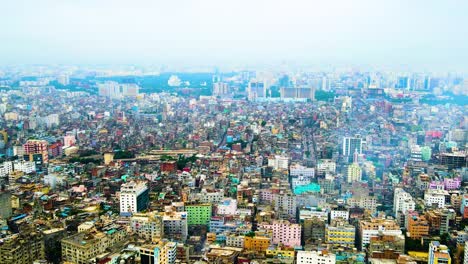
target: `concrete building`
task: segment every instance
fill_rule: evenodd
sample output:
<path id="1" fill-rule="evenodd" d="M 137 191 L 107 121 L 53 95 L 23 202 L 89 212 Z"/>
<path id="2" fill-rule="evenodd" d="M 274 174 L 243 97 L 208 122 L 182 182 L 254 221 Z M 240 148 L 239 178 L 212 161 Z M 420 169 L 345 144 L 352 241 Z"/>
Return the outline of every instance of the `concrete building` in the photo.
<path id="1" fill-rule="evenodd" d="M 290 193 L 287 193 L 283 194 L 274 194 L 273 199 L 274 206 L 275 210 L 279 215 L 280 218 L 284 218 L 295 217 L 296 215 L 297 208 L 296 207 L 296 196 Z"/>
<path id="2" fill-rule="evenodd" d="M 217 205 L 217 214 L 220 215 L 236 215 L 237 213 L 237 200 L 235 199 L 229 198 L 225 198 L 222 202 Z"/>
<path id="3" fill-rule="evenodd" d="M 5 220 L 12 216 L 12 212 L 11 193 L 8 191 L 4 191 L 0 190 L 0 218 Z"/>
<path id="4" fill-rule="evenodd" d="M 347 167 L 347 181 L 348 183 L 357 182 L 361 181 L 362 175 L 362 170 L 358 163 L 353 163 Z"/>
<path id="5" fill-rule="evenodd" d="M 445 198 L 448 194 L 448 192 L 447 191 L 434 189 L 430 189 L 425 192 L 424 197 L 425 205 L 428 206 L 435 206 L 438 208 L 444 208 L 445 206 Z"/>
<path id="6" fill-rule="evenodd" d="M 102 231 L 84 232 L 78 233 L 61 240 L 62 248 L 62 260 L 74 263 L 81 264 L 89 263 L 90 260 L 106 251 L 106 249 L 111 247 L 127 238 L 127 233 L 124 228 L 117 227 L 113 227 Z"/>
<path id="7" fill-rule="evenodd" d="M 336 263 L 336 259 L 335 254 L 330 253 L 326 250 L 321 250 L 323 251 L 298 251 L 297 254 L 296 263 L 299 264 L 334 264 Z"/>
<path id="8" fill-rule="evenodd" d="M 430 235 L 429 234 L 429 224 L 425 217 L 424 216 L 408 215 L 407 218 L 407 236 L 412 238 L 414 239 L 418 239 L 422 237 Z"/>
<path id="9" fill-rule="evenodd" d="M 325 230 L 325 242 L 329 244 L 334 245 L 349 247 L 354 247 L 355 243 L 356 228 L 352 225 L 351 225 L 346 221 L 342 219 L 337 220 L 332 220 L 330 225 L 326 225 Z"/>
<path id="10" fill-rule="evenodd" d="M 129 215 L 133 213 L 139 212 L 148 208 L 149 196 L 149 191 L 147 186 L 145 182 L 136 182 L 132 181 L 121 185 L 120 193 L 120 213 L 123 215 Z"/>
<path id="11" fill-rule="evenodd" d="M 387 236 L 403 235 L 399 225 L 394 220 L 373 218 L 370 220 L 364 220 L 359 222 L 358 230 L 359 234 L 359 243 L 358 245 L 360 250 L 364 249 L 368 245 L 369 245 L 372 237 L 376 237 L 380 235 L 389 235 Z"/>
<path id="12" fill-rule="evenodd" d="M 268 157 L 268 166 L 278 170 L 279 169 L 288 169 L 289 165 L 289 158 L 285 156 L 273 155 L 275 156 L 272 156 Z"/>
<path id="13" fill-rule="evenodd" d="M 432 241 L 429 246 L 428 264 L 451 264 L 451 259 L 448 247 L 444 245 L 441 245 L 440 242 L 436 241 Z"/>
<path id="14" fill-rule="evenodd" d="M 335 174 L 336 170 L 336 162 L 332 160 L 326 159 L 322 159 L 318 161 L 317 166 L 317 174 L 321 176 L 325 175 L 327 173 Z"/>
<path id="15" fill-rule="evenodd" d="M 291 247 L 299 247 L 301 244 L 301 226 L 297 224 L 292 224 L 288 221 L 284 220 L 276 220 L 270 225 L 261 225 L 262 227 L 267 229 L 272 230 L 273 234 L 272 239 L 273 243 L 278 244 L 280 243 L 286 246 Z"/>
<path id="16" fill-rule="evenodd" d="M 244 247 L 244 241 L 245 237 L 241 235 L 230 234 L 226 236 L 226 246 L 231 247 L 245 248 Z"/>
<path id="17" fill-rule="evenodd" d="M 15 264 L 32 263 L 36 260 L 44 259 L 45 255 L 43 235 L 35 230 L 31 232 L 23 232 L 20 234 L 16 234 L 10 235 L 2 239 L 0 246 L 0 263 L 5 264 Z"/>
<path id="18" fill-rule="evenodd" d="M 187 238 L 188 234 L 187 212 L 176 212 L 170 211 L 172 212 L 165 212 L 163 215 L 164 237 L 178 241 L 185 242 Z"/>
<path id="19" fill-rule="evenodd" d="M 139 237 L 152 242 L 158 241 L 164 237 L 164 231 L 163 218 L 160 214 L 152 212 L 153 213 L 139 214 L 133 214 L 130 220 L 130 225 L 131 231 Z"/>
<path id="20" fill-rule="evenodd" d="M 406 215 L 404 214 L 409 211 L 414 211 L 415 209 L 415 203 L 411 195 L 400 188 L 395 188 L 394 193 L 394 199 L 393 210 L 396 219 L 399 219 L 400 214 Z"/>
<path id="21" fill-rule="evenodd" d="M 48 163 L 48 142 L 44 140 L 28 140 L 23 146 L 25 155 L 29 156 L 28 160 L 31 161 L 35 160 L 33 157 L 34 154 L 39 154 L 42 158 L 42 163 Z"/>
<path id="22" fill-rule="evenodd" d="M 140 254 L 141 264 L 173 264 L 176 262 L 177 250 L 177 243 L 163 240 L 157 242 L 140 246 Z"/>
<path id="23" fill-rule="evenodd" d="M 187 212 L 187 217 L 188 221 L 187 222 L 189 226 L 192 225 L 204 225 L 208 226 L 212 215 L 212 205 L 210 204 L 187 204 L 186 203 L 185 208 Z"/>

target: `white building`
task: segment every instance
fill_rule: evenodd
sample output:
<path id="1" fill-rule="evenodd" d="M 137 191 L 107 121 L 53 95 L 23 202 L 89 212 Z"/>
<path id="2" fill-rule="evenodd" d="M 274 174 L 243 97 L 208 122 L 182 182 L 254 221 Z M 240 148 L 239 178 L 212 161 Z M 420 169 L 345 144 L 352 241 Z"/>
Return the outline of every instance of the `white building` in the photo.
<path id="1" fill-rule="evenodd" d="M 431 206 L 435 204 L 436 204 L 438 208 L 444 208 L 445 206 L 445 198 L 448 193 L 447 191 L 434 189 L 429 189 L 425 192 L 424 197 L 425 205 L 427 206 Z"/>
<path id="2" fill-rule="evenodd" d="M 244 246 L 244 236 L 232 234 L 226 236 L 226 246 L 230 247 L 234 247 L 243 248 Z"/>
<path id="3" fill-rule="evenodd" d="M 297 254 L 297 259 L 296 263 L 299 264 L 334 264 L 336 263 L 336 259 L 335 254 L 330 253 L 325 250 L 321 250 L 323 251 L 298 251 Z"/>
<path id="4" fill-rule="evenodd" d="M 274 155 L 276 156 L 270 156 L 268 159 L 268 165 L 269 167 L 273 167 L 275 169 L 288 169 L 289 165 L 289 158 L 284 156 Z"/>
<path id="5" fill-rule="evenodd" d="M 100 96 L 104 96 L 116 99 L 122 99 L 123 97 L 130 96 L 138 96 L 139 92 L 139 86 L 135 84 L 122 84 L 115 82 L 110 81 L 108 82 L 97 84 L 99 93 Z"/>
<path id="6" fill-rule="evenodd" d="M 394 220 L 382 219 L 378 219 L 372 218 L 374 219 L 368 220 L 360 221 L 359 226 L 360 245 L 360 249 L 364 249 L 366 245 L 369 244 L 372 237 L 376 237 L 380 235 L 397 236 L 403 236 L 399 225 Z"/>
<path id="7" fill-rule="evenodd" d="M 169 211 L 170 212 L 165 212 L 163 216 L 164 234 L 165 237 L 170 239 L 179 241 L 184 242 L 186 241 L 188 235 L 187 212 Z"/>
<path id="8" fill-rule="evenodd" d="M 6 161 L 1 164 L 0 165 L 0 177 L 5 177 L 9 175 L 13 170 L 13 163 L 10 161 Z"/>
<path id="9" fill-rule="evenodd" d="M 323 175 L 327 173 L 332 173 L 333 175 L 336 171 L 336 162 L 333 161 L 329 159 L 322 159 L 318 161 L 317 166 L 317 171 L 319 175 Z"/>
<path id="10" fill-rule="evenodd" d="M 225 198 L 222 202 L 217 205 L 217 214 L 220 215 L 236 215 L 237 213 L 237 200 L 235 199 L 229 198 Z"/>
<path id="11" fill-rule="evenodd" d="M 405 216 L 407 211 L 414 211 L 415 209 L 415 203 L 411 195 L 400 188 L 395 188 L 394 193 L 394 205 L 393 209 L 396 219 L 397 217 L 397 220 L 401 213 Z"/>
<path id="12" fill-rule="evenodd" d="M 290 176 L 294 177 L 301 176 L 307 177 L 310 178 L 314 178 L 315 174 L 315 169 L 302 166 L 298 164 L 295 164 L 290 166 Z"/>
<path id="13" fill-rule="evenodd" d="M 88 221 L 83 223 L 78 226 L 78 232 L 84 232 L 88 230 L 89 230 L 95 226 L 94 222 L 90 221 Z"/>
<path id="14" fill-rule="evenodd" d="M 331 221 L 337 218 L 342 218 L 346 220 L 350 219 L 349 218 L 349 211 L 345 209 L 332 209 L 330 213 L 330 221 Z"/>
<path id="15" fill-rule="evenodd" d="M 291 194 L 275 194 L 273 197 L 274 206 L 275 210 L 280 216 L 287 217 L 295 217 L 296 215 L 296 196 Z"/>
<path id="16" fill-rule="evenodd" d="M 163 238 L 164 233 L 163 218 L 159 214 L 155 213 L 148 213 L 146 214 L 134 214 L 130 219 L 130 227 L 133 233 L 137 234 L 137 236 L 146 240 L 154 242 L 159 240 Z"/>
<path id="17" fill-rule="evenodd" d="M 29 161 L 17 160 L 13 162 L 13 170 L 16 171 L 20 171 L 26 173 L 26 174 L 34 172 L 36 168 L 35 165 L 34 161 Z"/>
<path id="18" fill-rule="evenodd" d="M 309 168 L 302 166 L 298 164 L 295 164 L 290 166 L 290 168 L 289 172 L 291 178 L 292 190 L 293 190 L 298 186 L 306 185 L 311 183 L 313 178 L 315 177 L 315 169 L 313 168 Z"/>
<path id="19" fill-rule="evenodd" d="M 200 202 L 203 203 L 210 203 L 215 204 L 220 203 L 223 201 L 224 197 L 224 190 L 211 190 L 203 189 L 200 193 L 196 194 L 199 199 Z"/>
<path id="20" fill-rule="evenodd" d="M 147 209 L 149 198 L 148 188 L 144 182 L 136 182 L 133 181 L 123 184 L 122 184 L 120 192 L 120 214 L 126 214 L 135 213 Z"/>

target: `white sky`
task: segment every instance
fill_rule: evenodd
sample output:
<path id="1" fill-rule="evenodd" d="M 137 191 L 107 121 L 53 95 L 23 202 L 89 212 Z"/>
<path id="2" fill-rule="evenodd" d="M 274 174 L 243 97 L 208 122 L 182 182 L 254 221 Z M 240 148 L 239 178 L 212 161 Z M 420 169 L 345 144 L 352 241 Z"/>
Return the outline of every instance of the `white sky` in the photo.
<path id="1" fill-rule="evenodd" d="M 377 64 L 397 66 L 408 65 L 425 69 L 464 70 L 468 68 L 468 1 L 444 0 L 268 0 L 152 0 L 0 0 L 0 64 L 22 63 L 141 63 L 169 64 L 173 63 L 210 64 L 266 64 L 283 60 L 300 64 Z"/>

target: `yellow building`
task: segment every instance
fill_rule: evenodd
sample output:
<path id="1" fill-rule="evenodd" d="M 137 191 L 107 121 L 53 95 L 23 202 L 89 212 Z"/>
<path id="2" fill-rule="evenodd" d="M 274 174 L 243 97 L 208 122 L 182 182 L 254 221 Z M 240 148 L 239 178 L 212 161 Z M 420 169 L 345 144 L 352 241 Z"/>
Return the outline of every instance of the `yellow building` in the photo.
<path id="1" fill-rule="evenodd" d="M 449 250 L 447 246 L 443 245 L 438 241 L 432 241 L 429 246 L 428 263 L 429 264 L 451 264 L 451 256 L 450 258 Z"/>
<path id="2" fill-rule="evenodd" d="M 175 263 L 177 254 L 177 243 L 173 242 L 170 242 L 166 240 L 162 240 L 156 243 L 147 244 L 140 247 L 140 251 L 141 263 L 149 263 L 170 264 Z"/>
<path id="3" fill-rule="evenodd" d="M 362 170 L 358 164 L 356 163 L 352 163 L 354 164 L 349 165 L 347 171 L 347 182 L 350 183 L 357 181 L 361 181 L 362 174 Z"/>
<path id="4" fill-rule="evenodd" d="M 326 243 L 334 245 L 341 245 L 345 246 L 354 247 L 355 241 L 356 228 L 352 225 L 348 224 L 346 221 L 340 219 L 338 220 L 333 220 L 330 225 L 327 225 L 325 229 L 325 239 Z"/>
<path id="5" fill-rule="evenodd" d="M 260 251 L 264 251 L 268 249 L 270 245 L 271 238 L 267 237 L 259 236 L 249 237 L 251 236 L 245 236 L 244 241 L 244 249 L 249 250 Z"/>
<path id="6" fill-rule="evenodd" d="M 114 159 L 114 153 L 104 153 L 104 161 L 105 165 L 109 165 Z"/>
<path id="7" fill-rule="evenodd" d="M 295 250 L 292 248 L 271 247 L 266 250 L 266 255 L 270 257 L 275 257 L 290 258 L 294 258 L 295 256 Z"/>

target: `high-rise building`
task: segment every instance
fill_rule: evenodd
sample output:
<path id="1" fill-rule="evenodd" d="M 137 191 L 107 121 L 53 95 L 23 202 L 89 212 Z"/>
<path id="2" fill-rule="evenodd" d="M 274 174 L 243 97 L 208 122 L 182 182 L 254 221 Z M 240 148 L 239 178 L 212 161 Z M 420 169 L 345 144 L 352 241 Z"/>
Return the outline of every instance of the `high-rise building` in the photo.
<path id="1" fill-rule="evenodd" d="M 137 236 L 144 239 L 148 241 L 152 241 L 153 242 L 158 241 L 163 238 L 164 234 L 163 218 L 160 214 L 152 212 L 153 213 L 139 214 L 133 214 L 130 220 L 130 227 L 133 233 L 137 234 Z"/>
<path id="2" fill-rule="evenodd" d="M 267 97 L 267 88 L 265 82 L 261 81 L 254 81 L 256 80 L 249 82 L 248 89 L 247 87 L 248 96 L 249 100 L 254 100 L 258 98 L 263 98 Z"/>
<path id="3" fill-rule="evenodd" d="M 415 203 L 411 195 L 400 188 L 395 188 L 394 193 L 394 202 L 393 209 L 395 216 L 396 219 L 398 219 L 400 215 L 401 214 L 405 215 L 407 211 L 414 211 L 415 209 Z"/>
<path id="4" fill-rule="evenodd" d="M 440 244 L 440 242 L 438 241 L 432 241 L 429 246 L 428 264 L 451 264 L 451 259 L 448 247 L 444 245 Z"/>
<path id="5" fill-rule="evenodd" d="M 138 96 L 139 92 L 139 86 L 135 84 L 129 83 L 120 83 L 109 81 L 110 82 L 106 82 L 98 84 L 98 91 L 100 96 L 105 96 L 114 99 L 121 99 L 125 97 L 133 97 Z"/>
<path id="6" fill-rule="evenodd" d="M 149 191 L 147 186 L 145 182 L 136 182 L 132 181 L 121 185 L 120 193 L 120 213 L 123 215 L 129 215 L 133 213 L 140 212 L 148 208 L 149 198 Z"/>
<path id="7" fill-rule="evenodd" d="M 360 221 L 358 226 L 359 230 L 359 242 L 358 246 L 361 250 L 365 248 L 370 242 L 372 237 L 376 237 L 380 235 L 386 235 L 390 236 L 395 235 L 399 235 L 397 236 L 403 235 L 399 225 L 394 220 L 373 218 L 370 220 L 364 220 Z"/>
<path id="8" fill-rule="evenodd" d="M 350 183 L 354 182 L 361 181 L 362 175 L 362 170 L 358 163 L 353 163 L 349 165 L 347 169 L 347 182 Z"/>
<path id="9" fill-rule="evenodd" d="M 213 84 L 213 95 L 215 96 L 224 95 L 229 93 L 229 87 L 228 83 L 222 82 L 216 82 L 214 83 Z"/>
<path id="10" fill-rule="evenodd" d="M 0 243 L 0 263 L 5 264 L 33 263 L 35 260 L 44 259 L 45 255 L 43 234 L 39 233 L 34 229 L 29 232 L 24 231 L 19 234 L 13 234 L 2 238 L 2 243 Z"/>
<path id="11" fill-rule="evenodd" d="M 0 218 L 5 220 L 9 218 L 12 214 L 11 194 L 9 191 L 0 190 Z"/>
<path id="12" fill-rule="evenodd" d="M 25 155 L 28 161 L 34 161 L 39 160 L 33 155 L 38 154 L 39 154 L 41 159 L 41 163 L 45 163 L 44 164 L 48 163 L 48 142 L 44 140 L 28 140 L 23 146 Z"/>
<path id="13" fill-rule="evenodd" d="M 446 196 L 448 196 L 448 192 L 444 190 L 433 189 L 429 189 L 425 192 L 424 197 L 424 199 L 426 206 L 431 206 L 436 205 L 437 208 L 444 208 L 445 204 Z"/>
<path id="14" fill-rule="evenodd" d="M 342 153 L 343 155 L 348 157 L 352 157 L 352 156 L 356 150 L 358 154 L 362 154 L 362 139 L 358 137 L 345 137 L 343 138 L 342 149 Z"/>

